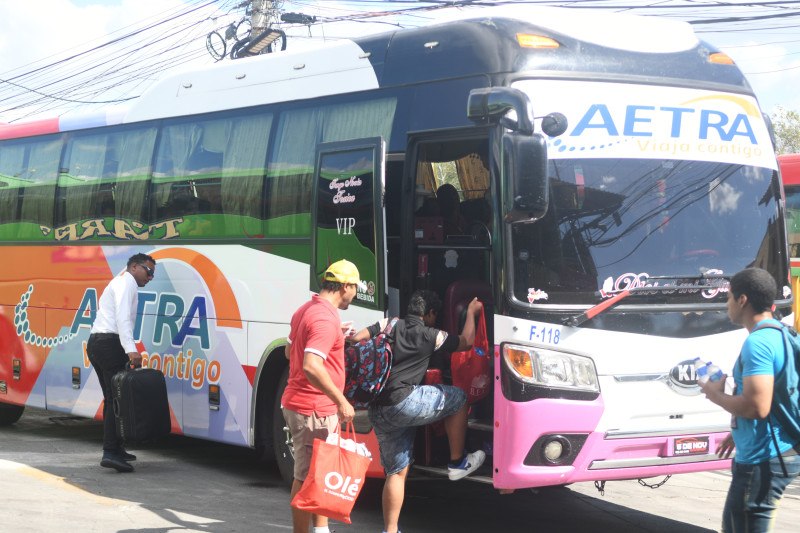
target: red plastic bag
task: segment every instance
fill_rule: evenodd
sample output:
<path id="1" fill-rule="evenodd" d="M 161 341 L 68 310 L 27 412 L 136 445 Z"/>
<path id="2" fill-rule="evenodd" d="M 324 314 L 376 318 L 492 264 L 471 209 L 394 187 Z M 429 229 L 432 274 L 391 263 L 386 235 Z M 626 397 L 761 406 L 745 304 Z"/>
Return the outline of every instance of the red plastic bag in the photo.
<path id="1" fill-rule="evenodd" d="M 371 458 L 353 451 L 359 446 L 354 440 L 341 439 L 338 433 L 333 433 L 327 440 L 337 440 L 337 445 L 318 438 L 314 442 L 312 459 L 309 472 L 301 488 L 292 500 L 291 505 L 296 508 L 350 524 L 350 513 L 363 485 Z M 352 422 L 348 426 L 348 431 L 355 437 Z"/>
<path id="2" fill-rule="evenodd" d="M 470 350 L 461 352 L 453 352 L 451 359 L 451 370 L 453 384 L 461 388 L 467 393 L 467 403 L 474 403 L 484 398 L 488 393 L 490 384 L 492 380 L 492 359 L 489 353 L 489 348 L 485 322 L 484 313 L 480 311 L 473 346 Z"/>

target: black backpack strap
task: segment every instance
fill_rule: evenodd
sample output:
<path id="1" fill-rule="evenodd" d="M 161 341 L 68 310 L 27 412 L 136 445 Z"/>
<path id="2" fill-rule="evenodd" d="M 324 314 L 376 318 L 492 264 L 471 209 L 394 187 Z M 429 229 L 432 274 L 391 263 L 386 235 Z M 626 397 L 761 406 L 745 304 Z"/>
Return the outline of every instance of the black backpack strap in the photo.
<path id="1" fill-rule="evenodd" d="M 787 478 L 789 477 L 782 455 L 778 446 L 777 440 L 775 435 L 774 426 L 772 422 L 772 415 L 770 414 L 767 421 L 770 428 L 771 437 L 777 453 L 782 469 L 784 477 Z"/>
<path id="2" fill-rule="evenodd" d="M 785 359 L 784 364 L 784 371 L 787 362 L 786 360 L 789 356 L 789 346 L 786 345 L 788 340 L 786 337 L 787 332 L 792 334 L 796 334 L 793 329 L 783 324 L 778 325 L 773 322 L 759 324 L 755 329 L 754 327 L 753 332 L 758 330 L 767 328 L 780 330 L 782 333 L 782 337 L 784 348 L 784 355 Z M 772 407 L 769 416 L 768 414 L 767 422 L 770 428 L 770 432 L 773 444 L 778 455 L 784 477 L 789 477 L 782 455 L 780 451 L 775 433 L 772 412 Z M 773 392 L 772 404 L 774 405 L 775 400 L 775 396 Z M 741 357 L 740 358 L 740 369 L 742 368 Z"/>
<path id="3" fill-rule="evenodd" d="M 773 322 L 767 322 L 765 323 L 761 323 L 754 328 L 751 333 L 763 329 L 769 328 L 783 331 L 786 326 L 782 324 L 776 324 Z"/>

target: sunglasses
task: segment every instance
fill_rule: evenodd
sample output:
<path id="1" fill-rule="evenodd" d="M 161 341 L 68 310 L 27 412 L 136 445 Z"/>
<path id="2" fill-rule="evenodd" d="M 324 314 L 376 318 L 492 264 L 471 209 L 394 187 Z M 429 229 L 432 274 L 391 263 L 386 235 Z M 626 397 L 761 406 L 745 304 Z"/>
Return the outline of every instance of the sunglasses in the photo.
<path id="1" fill-rule="evenodd" d="M 148 277 L 154 278 L 154 269 L 151 268 L 143 264 L 139 263 L 136 263 L 140 266 L 146 270 Z"/>

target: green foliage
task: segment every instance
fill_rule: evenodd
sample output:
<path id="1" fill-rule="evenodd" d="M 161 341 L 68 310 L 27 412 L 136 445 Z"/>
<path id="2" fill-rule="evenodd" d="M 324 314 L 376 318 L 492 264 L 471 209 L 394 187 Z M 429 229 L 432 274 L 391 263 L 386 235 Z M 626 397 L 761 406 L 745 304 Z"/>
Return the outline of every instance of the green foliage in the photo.
<path id="1" fill-rule="evenodd" d="M 796 111 L 787 110 L 779 105 L 771 118 L 773 123 L 776 139 L 776 151 L 778 155 L 793 153 L 800 153 L 800 114 Z"/>
<path id="2" fill-rule="evenodd" d="M 459 192 L 462 188 L 458 177 L 458 173 L 455 161 L 446 161 L 448 162 L 433 163 L 434 174 L 437 181 L 437 187 L 447 183 L 453 185 Z"/>

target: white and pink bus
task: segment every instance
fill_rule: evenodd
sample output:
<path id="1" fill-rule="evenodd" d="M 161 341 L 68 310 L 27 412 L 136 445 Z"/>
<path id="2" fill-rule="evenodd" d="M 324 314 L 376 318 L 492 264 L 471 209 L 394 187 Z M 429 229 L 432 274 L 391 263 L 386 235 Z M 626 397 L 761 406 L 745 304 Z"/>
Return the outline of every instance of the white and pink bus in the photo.
<path id="1" fill-rule="evenodd" d="M 491 453 L 480 479 L 500 489 L 659 476 L 727 467 L 712 452 L 727 432 L 729 417 L 699 394 L 691 361 L 697 356 L 730 370 L 745 334 L 726 319 L 726 277 L 754 264 L 771 271 L 784 291 L 776 311 L 791 313 L 784 206 L 769 130 L 746 78 L 730 60 L 677 21 L 515 6 L 460 11 L 460 18 L 422 28 L 348 40 L 314 51 L 277 53 L 171 74 L 127 108 L 0 127 L 0 423 L 15 423 L 25 405 L 99 419 L 103 394 L 84 352 L 100 292 L 134 252 L 150 253 L 158 262 L 156 279 L 141 291 L 135 336 L 150 365 L 166 374 L 174 433 L 262 449 L 291 477 L 291 445 L 278 407 L 287 372 L 286 343 L 291 313 L 319 289 L 319 277 L 330 262 L 346 257 L 358 265 L 366 288 L 342 318 L 363 327 L 382 317 L 400 315 L 416 288 L 436 290 L 444 302 L 441 327 L 457 333 L 463 303 L 476 295 L 484 301 L 495 369 L 487 397 L 473 406 L 470 439 Z M 442 436 L 429 427 L 420 431 L 415 467 L 436 473 L 444 463 Z M 357 431 L 375 448 L 365 413 L 359 413 Z M 455 187 L 459 199 L 447 203 L 442 185 Z M 383 475 L 376 460 L 371 475 Z"/>

